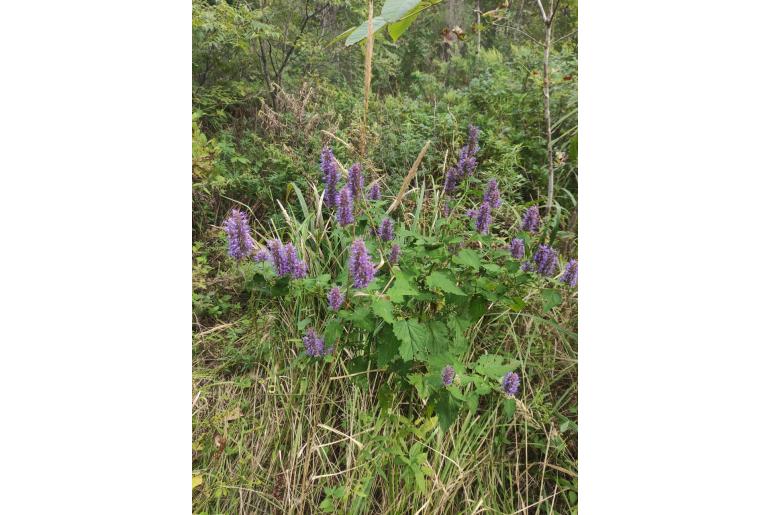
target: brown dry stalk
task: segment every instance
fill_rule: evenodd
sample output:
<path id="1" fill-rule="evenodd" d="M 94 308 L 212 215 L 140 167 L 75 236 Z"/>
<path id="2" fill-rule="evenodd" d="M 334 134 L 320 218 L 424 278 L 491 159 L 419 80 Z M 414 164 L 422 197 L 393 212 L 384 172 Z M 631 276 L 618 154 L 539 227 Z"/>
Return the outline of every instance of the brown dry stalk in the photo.
<path id="1" fill-rule="evenodd" d="M 405 194 L 410 183 L 416 174 L 418 168 L 428 149 L 431 142 L 429 139 L 423 147 L 404 180 L 396 197 L 386 212 L 387 215 L 392 212 L 401 202 Z"/>
<path id="2" fill-rule="evenodd" d="M 364 94 L 363 117 L 361 131 L 360 152 L 362 160 L 366 156 L 366 140 L 367 118 L 368 104 L 370 92 L 373 49 L 374 36 L 373 27 L 373 1 L 369 0 L 368 26 L 367 41 L 366 45 L 364 79 Z"/>

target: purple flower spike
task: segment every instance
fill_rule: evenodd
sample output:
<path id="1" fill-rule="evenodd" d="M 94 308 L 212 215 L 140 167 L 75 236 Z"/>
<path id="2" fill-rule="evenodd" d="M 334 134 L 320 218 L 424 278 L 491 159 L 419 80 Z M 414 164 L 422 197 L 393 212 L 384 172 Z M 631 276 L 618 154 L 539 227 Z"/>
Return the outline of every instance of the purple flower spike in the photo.
<path id="1" fill-rule="evenodd" d="M 509 248 L 512 257 L 516 259 L 520 259 L 524 257 L 525 252 L 524 239 L 514 238 L 511 242 Z"/>
<path id="2" fill-rule="evenodd" d="M 442 371 L 442 381 L 445 386 L 449 386 L 453 383 L 456 374 L 455 370 L 451 365 L 447 365 Z"/>
<path id="3" fill-rule="evenodd" d="M 259 249 L 254 255 L 254 259 L 256 262 L 260 262 L 271 261 L 271 257 L 270 252 L 266 249 Z"/>
<path id="4" fill-rule="evenodd" d="M 378 236 L 384 241 L 390 241 L 394 239 L 393 230 L 393 221 L 389 218 L 385 217 L 382 221 L 378 232 Z"/>
<path id="5" fill-rule="evenodd" d="M 577 285 L 578 275 L 578 261 L 574 259 L 571 259 L 566 266 L 563 274 L 559 281 L 566 283 L 571 287 L 575 287 Z"/>
<path id="6" fill-rule="evenodd" d="M 369 258 L 365 243 L 362 239 L 355 239 L 351 246 L 349 264 L 349 270 L 353 283 L 353 288 L 364 288 L 374 279 L 374 267 Z"/>
<path id="7" fill-rule="evenodd" d="M 344 301 L 345 295 L 341 291 L 339 287 L 334 287 L 329 291 L 328 296 L 328 300 L 330 309 L 334 311 L 338 311 L 341 307 Z"/>
<path id="8" fill-rule="evenodd" d="M 298 279 L 306 277 L 307 273 L 307 267 L 305 263 L 298 258 L 297 252 L 292 243 L 288 243 L 284 246 L 284 250 L 286 258 L 286 267 L 294 279 Z"/>
<path id="9" fill-rule="evenodd" d="M 469 124 L 468 143 L 461 148 L 456 165 L 448 169 L 445 180 L 444 189 L 445 193 L 451 194 L 463 179 L 473 174 L 477 165 L 477 160 L 475 155 L 478 151 L 478 139 L 479 131 L 477 127 Z"/>
<path id="10" fill-rule="evenodd" d="M 514 372 L 509 371 L 503 376 L 502 381 L 502 389 L 505 394 L 510 397 L 515 396 L 518 391 L 520 384 L 520 379 L 518 374 Z"/>
<path id="11" fill-rule="evenodd" d="M 339 195 L 336 189 L 338 180 L 338 168 L 331 148 L 327 146 L 322 148 L 320 165 L 323 176 L 323 180 L 325 184 L 324 195 L 324 201 L 327 206 L 332 207 L 336 207 L 339 200 Z"/>
<path id="12" fill-rule="evenodd" d="M 348 187 L 350 188 L 353 199 L 357 199 L 363 194 L 364 188 L 364 177 L 362 169 L 362 165 L 358 163 L 354 163 L 349 170 L 348 175 Z"/>
<path id="13" fill-rule="evenodd" d="M 522 222 L 521 229 L 528 232 L 533 233 L 538 232 L 540 224 L 540 220 L 539 211 L 537 206 L 532 206 L 528 208 L 523 217 Z"/>
<path id="14" fill-rule="evenodd" d="M 502 204 L 501 200 L 497 182 L 495 179 L 489 179 L 486 190 L 484 194 L 483 200 L 489 203 L 492 208 L 498 208 Z"/>
<path id="15" fill-rule="evenodd" d="M 241 260 L 250 256 L 254 250 L 254 242 L 250 233 L 250 228 L 247 216 L 243 212 L 235 207 L 231 212 L 229 217 L 225 220 L 224 224 L 228 239 L 228 244 L 229 248 L 228 252 L 230 256 L 237 260 Z"/>
<path id="16" fill-rule="evenodd" d="M 469 124 L 468 131 L 468 145 L 474 155 L 478 150 L 478 142 L 479 132 L 480 132 L 478 127 L 471 124 Z"/>
<path id="17" fill-rule="evenodd" d="M 551 276 L 555 273 L 558 262 L 558 257 L 555 251 L 547 245 L 540 245 L 537 251 L 533 257 L 534 264 L 538 273 L 545 276 Z"/>
<path id="18" fill-rule="evenodd" d="M 371 187 L 368 196 L 369 200 L 380 200 L 381 198 L 381 193 L 379 183 L 374 183 Z"/>
<path id="19" fill-rule="evenodd" d="M 476 221 L 476 228 L 479 233 L 484 234 L 488 234 L 491 221 L 491 208 L 489 202 L 483 202 L 480 207 L 478 211 L 478 215 Z"/>
<path id="20" fill-rule="evenodd" d="M 314 328 L 309 328 L 303 337 L 303 341 L 306 351 L 309 356 L 319 358 L 331 353 L 333 349 L 330 347 L 325 347 L 323 340 L 319 337 Z"/>
<path id="21" fill-rule="evenodd" d="M 391 265 L 395 265 L 398 262 L 399 258 L 400 251 L 400 247 L 397 243 L 393 243 L 390 252 L 388 260 Z"/>
<path id="22" fill-rule="evenodd" d="M 267 242 L 267 246 L 272 256 L 272 261 L 276 274 L 280 277 L 287 275 L 290 271 L 286 249 L 280 240 L 274 239 Z"/>
<path id="23" fill-rule="evenodd" d="M 342 227 L 353 223 L 354 219 L 353 214 L 353 202 L 351 193 L 349 187 L 344 187 L 339 196 L 339 204 L 337 214 L 338 221 Z"/>

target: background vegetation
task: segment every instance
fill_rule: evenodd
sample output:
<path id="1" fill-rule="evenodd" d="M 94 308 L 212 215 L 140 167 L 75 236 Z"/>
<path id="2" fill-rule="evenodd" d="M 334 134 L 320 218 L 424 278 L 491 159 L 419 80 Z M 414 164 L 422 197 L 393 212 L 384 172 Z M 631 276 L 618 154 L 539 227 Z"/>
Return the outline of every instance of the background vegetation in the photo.
<path id="1" fill-rule="evenodd" d="M 367 18 L 368 5 L 361 1 L 302 2 L 293 0 L 213 2 L 193 1 L 193 443 L 193 500 L 195 512 L 478 513 L 568 513 L 577 511 L 577 306 L 575 290 L 564 292 L 558 306 L 543 305 L 539 292 L 522 295 L 520 309 L 493 302 L 468 334 L 468 363 L 488 354 L 508 356 L 519 364 L 523 384 L 513 410 L 491 397 L 476 410 L 463 410 L 448 431 L 443 431 L 432 408 L 384 372 L 362 373 L 378 365 L 335 360 L 321 365 L 300 359 L 305 316 L 319 307 L 254 293 L 253 270 L 229 259 L 222 221 L 234 205 L 248 211 L 260 242 L 279 235 L 296 243 L 309 235 L 300 230 L 320 223 L 311 211 L 320 192 L 319 153 L 329 143 L 341 163 L 363 162 L 368 179 L 380 177 L 385 198 L 393 197 L 426 141 L 432 141 L 416 176 L 417 189 L 404 200 L 403 212 L 416 213 L 410 223 L 418 233 L 431 238 L 440 206 L 418 191 L 434 191 L 465 141 L 468 123 L 481 127 L 478 180 L 497 178 L 505 202 L 494 218 L 499 238 L 512 235 L 526 206 L 546 206 L 548 162 L 543 90 L 544 24 L 537 1 L 513 3 L 444 1 L 424 11 L 395 43 L 385 30 L 375 34 L 365 156 L 359 153 L 363 117 L 364 47 L 332 40 Z M 576 2 L 555 4 L 549 74 L 555 175 L 554 208 L 545 222 L 547 240 L 565 256 L 577 257 L 577 87 Z M 334 268 L 329 253 L 305 256 L 319 269 Z"/>

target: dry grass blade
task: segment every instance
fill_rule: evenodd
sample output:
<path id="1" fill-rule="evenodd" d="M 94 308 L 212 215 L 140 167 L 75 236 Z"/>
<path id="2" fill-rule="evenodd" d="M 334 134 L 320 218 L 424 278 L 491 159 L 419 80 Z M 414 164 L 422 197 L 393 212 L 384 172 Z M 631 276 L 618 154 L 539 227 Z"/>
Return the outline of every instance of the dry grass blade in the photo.
<path id="1" fill-rule="evenodd" d="M 409 185 L 416 174 L 420 164 L 426 153 L 432 141 L 428 140 L 423 147 L 404 180 L 396 197 L 386 212 L 388 214 L 395 210 L 401 202 L 407 190 Z"/>

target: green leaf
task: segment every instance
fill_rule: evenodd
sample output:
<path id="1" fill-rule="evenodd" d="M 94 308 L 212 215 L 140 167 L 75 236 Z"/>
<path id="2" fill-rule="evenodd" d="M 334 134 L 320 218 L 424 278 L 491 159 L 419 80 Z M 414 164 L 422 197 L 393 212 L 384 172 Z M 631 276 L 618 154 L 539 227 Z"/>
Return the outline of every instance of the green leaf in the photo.
<path id="1" fill-rule="evenodd" d="M 512 418 L 516 411 L 516 403 L 514 399 L 506 399 L 503 403 L 503 411 L 507 418 L 510 419 Z"/>
<path id="2" fill-rule="evenodd" d="M 430 340 L 429 330 L 422 324 L 412 318 L 407 320 L 397 320 L 393 325 L 393 331 L 395 335 L 401 342 L 399 349 L 399 353 L 404 361 L 409 361 L 415 358 L 422 359 L 425 354 L 425 349 Z"/>
<path id="3" fill-rule="evenodd" d="M 366 306 L 363 306 L 358 308 L 352 313 L 345 311 L 341 311 L 340 315 L 343 319 L 351 321 L 355 326 L 368 331 L 374 331 L 374 321 L 370 315 L 371 313 L 370 308 Z"/>
<path id="4" fill-rule="evenodd" d="M 446 390 L 439 392 L 438 401 L 436 407 L 439 423 L 442 431 L 446 432 L 458 416 L 459 411 L 459 407 Z"/>
<path id="5" fill-rule="evenodd" d="M 457 264 L 471 267 L 478 270 L 481 265 L 481 260 L 477 252 L 470 249 L 464 248 L 455 256 L 451 259 Z"/>
<path id="6" fill-rule="evenodd" d="M 406 276 L 402 273 L 396 272 L 396 279 L 393 284 L 389 289 L 387 293 L 391 300 L 396 303 L 404 303 L 404 296 L 412 296 L 420 294 L 411 284 Z"/>
<path id="7" fill-rule="evenodd" d="M 345 41 L 345 45 L 349 46 L 367 38 L 368 32 L 368 20 L 366 20 L 350 33 Z M 378 16 L 373 18 L 372 23 L 372 28 L 374 34 L 386 24 L 386 20 L 380 16 Z"/>
<path id="8" fill-rule="evenodd" d="M 387 299 L 377 297 L 372 302 L 372 309 L 375 314 L 387 322 L 392 324 L 394 322 L 393 313 L 393 304 Z"/>
<path id="9" fill-rule="evenodd" d="M 465 292 L 456 285 L 454 279 L 450 277 L 447 272 L 438 271 L 434 271 L 427 277 L 426 282 L 429 286 L 443 291 L 449 293 L 462 296 L 466 296 Z"/>
<path id="10" fill-rule="evenodd" d="M 382 329 L 378 334 L 376 338 L 377 366 L 381 368 L 385 366 L 393 360 L 398 354 L 399 341 L 394 335 L 393 331 L 389 325 L 384 325 Z"/>
<path id="11" fill-rule="evenodd" d="M 467 320 L 458 317 L 454 317 L 449 319 L 447 323 L 451 338 L 450 343 L 450 351 L 455 355 L 460 355 L 467 351 L 468 347 L 468 342 L 464 334 L 470 324 Z"/>
<path id="12" fill-rule="evenodd" d="M 431 339 L 427 349 L 429 355 L 433 356 L 437 355 L 446 354 L 449 349 L 449 332 L 447 327 L 441 320 L 435 320 L 428 322 Z"/>
<path id="13" fill-rule="evenodd" d="M 543 308 L 544 312 L 548 312 L 550 310 L 554 307 L 560 305 L 562 302 L 562 298 L 560 294 L 557 290 L 551 289 L 545 289 L 541 291 L 541 295 L 543 299 Z"/>
<path id="14" fill-rule="evenodd" d="M 394 42 L 396 42 L 416 19 L 419 12 L 415 12 L 415 13 L 402 19 L 399 21 L 388 24 L 388 32 Z M 438 221 L 444 221 L 442 219 Z"/>
<path id="15" fill-rule="evenodd" d="M 479 397 L 474 391 L 466 395 L 466 404 L 471 415 L 475 414 L 478 408 L 479 401 Z"/>
<path id="16" fill-rule="evenodd" d="M 502 356 L 493 354 L 486 354 L 481 356 L 480 356 L 475 367 L 477 372 L 494 380 L 500 380 L 504 374 L 519 366 L 519 361 L 511 359 L 507 359 Z"/>
<path id="17" fill-rule="evenodd" d="M 326 323 L 324 334 L 324 341 L 327 346 L 332 346 L 336 344 L 343 332 L 342 324 L 336 319 L 332 319 Z"/>
<path id="18" fill-rule="evenodd" d="M 408 12 L 412 10 L 420 4 L 421 0 L 385 0 L 380 16 L 388 22 L 395 22 L 403 18 Z"/>

